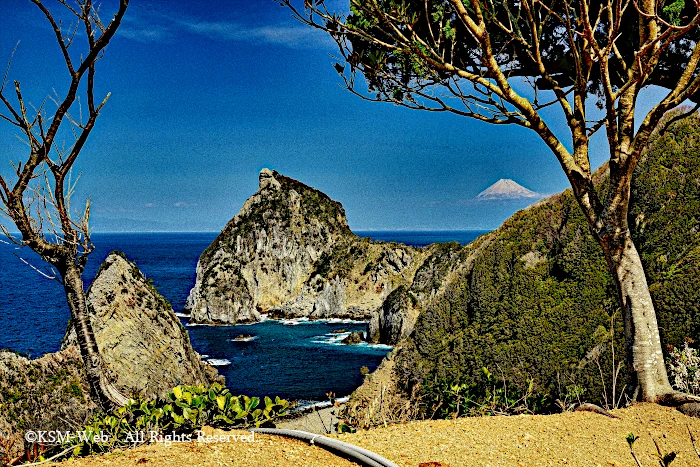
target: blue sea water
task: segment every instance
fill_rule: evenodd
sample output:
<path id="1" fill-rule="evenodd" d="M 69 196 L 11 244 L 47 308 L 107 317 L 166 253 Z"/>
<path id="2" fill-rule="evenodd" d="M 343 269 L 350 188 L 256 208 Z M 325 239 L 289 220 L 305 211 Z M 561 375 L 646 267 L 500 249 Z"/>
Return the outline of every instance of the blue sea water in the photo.
<path id="1" fill-rule="evenodd" d="M 208 356 L 226 378 L 228 387 L 234 392 L 258 395 L 271 394 L 294 399 L 323 400 L 327 392 L 334 392 L 337 396 L 347 395 L 361 383 L 360 367 L 366 366 L 371 370 L 375 369 L 389 350 L 386 346 L 345 346 L 338 343 L 342 335 L 330 334 L 334 330 L 365 330 L 364 323 L 316 322 L 289 322 L 267 321 L 256 325 L 222 326 L 187 326 L 193 346 L 200 353 Z M 30 250 L 6 243 L 0 244 L 0 348 L 8 348 L 34 358 L 59 349 L 69 317 L 62 287 L 58 281 L 46 278 L 22 262 L 21 257 L 46 274 L 45 265 Z M 91 255 L 85 271 L 86 287 L 109 252 L 119 250 L 137 265 L 171 303 L 176 312 L 181 311 L 195 279 L 195 268 L 199 256 L 215 237 L 217 233 L 97 233 L 92 236 L 96 249 Z M 364 231 L 357 234 L 384 241 L 394 241 L 414 246 L 424 246 L 430 243 L 456 241 L 467 244 L 485 231 L 391 232 Z M 255 339 L 245 342 L 232 340 L 243 334 L 251 334 Z"/>

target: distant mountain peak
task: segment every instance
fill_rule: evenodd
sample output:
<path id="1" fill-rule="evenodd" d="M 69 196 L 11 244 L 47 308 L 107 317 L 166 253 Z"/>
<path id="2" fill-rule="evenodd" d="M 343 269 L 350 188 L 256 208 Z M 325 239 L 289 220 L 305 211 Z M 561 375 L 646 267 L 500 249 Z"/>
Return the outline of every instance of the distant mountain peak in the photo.
<path id="1" fill-rule="evenodd" d="M 500 200 L 511 199 L 534 198 L 541 197 L 538 193 L 532 191 L 522 186 L 510 179 L 501 179 L 477 195 L 477 200 Z"/>

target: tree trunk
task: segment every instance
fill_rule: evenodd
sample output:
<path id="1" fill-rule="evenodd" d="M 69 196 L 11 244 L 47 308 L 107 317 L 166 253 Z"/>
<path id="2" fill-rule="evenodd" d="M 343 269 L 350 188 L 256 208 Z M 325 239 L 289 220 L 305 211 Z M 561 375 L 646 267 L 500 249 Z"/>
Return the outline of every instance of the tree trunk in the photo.
<path id="1" fill-rule="evenodd" d="M 669 382 L 663 356 L 655 310 L 649 290 L 640 256 L 627 229 L 611 239 L 605 238 L 599 239 L 618 291 L 620 303 L 624 314 L 624 321 L 627 367 L 634 401 L 662 402 L 674 393 Z"/>
<path id="2" fill-rule="evenodd" d="M 127 400 L 113 385 L 106 377 L 102 361 L 93 331 L 88 312 L 85 291 L 79 268 L 74 264 L 69 264 L 63 274 L 63 283 L 72 320 L 81 354 L 83 360 L 92 397 L 100 406 L 106 412 L 116 407 L 125 405 Z"/>

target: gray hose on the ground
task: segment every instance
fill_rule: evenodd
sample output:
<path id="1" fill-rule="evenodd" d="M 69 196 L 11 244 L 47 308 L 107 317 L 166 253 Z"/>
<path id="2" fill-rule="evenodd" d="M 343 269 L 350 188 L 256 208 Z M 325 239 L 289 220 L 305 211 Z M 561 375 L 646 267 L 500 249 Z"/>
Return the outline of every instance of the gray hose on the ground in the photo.
<path id="1" fill-rule="evenodd" d="M 297 430 L 277 429 L 257 428 L 252 430 L 253 432 L 287 437 L 302 440 L 336 453 L 342 454 L 346 458 L 361 465 L 369 467 L 399 467 L 398 465 L 387 459 L 377 454 L 352 444 L 320 435 Z"/>

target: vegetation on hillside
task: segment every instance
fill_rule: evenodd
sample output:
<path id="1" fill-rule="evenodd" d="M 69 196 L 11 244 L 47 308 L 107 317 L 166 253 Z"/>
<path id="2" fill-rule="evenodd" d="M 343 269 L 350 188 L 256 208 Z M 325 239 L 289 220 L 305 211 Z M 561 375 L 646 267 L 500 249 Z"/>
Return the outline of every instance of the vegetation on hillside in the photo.
<path id="1" fill-rule="evenodd" d="M 397 371 L 404 390 L 415 397 L 423 387 L 423 399 L 434 397 L 431 389 L 444 383 L 464 385 L 476 393 L 483 390 L 483 368 L 487 367 L 505 384 L 525 390 L 532 383 L 535 391 L 549 402 L 542 409 L 556 410 L 555 399 L 570 399 L 573 393 L 582 400 L 612 405 L 611 382 L 613 373 L 612 348 L 618 361 L 624 361 L 624 337 L 616 291 L 598 244 L 593 238 L 571 192 L 567 191 L 516 214 L 490 236 L 466 247 L 465 252 L 478 251 L 472 264 L 447 285 L 443 295 L 424 310 L 408 343 L 398 355 Z M 664 135 L 656 135 L 638 168 L 633 186 L 630 218 L 634 239 L 641 253 L 658 316 L 663 344 L 679 346 L 685 337 L 700 339 L 699 290 L 700 272 L 700 118 L 696 115 L 673 125 Z M 625 384 L 625 367 L 621 365 L 615 400 Z M 598 183 L 607 183 L 606 176 L 601 176 Z"/>

